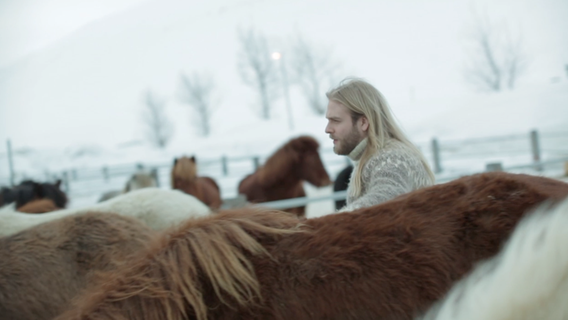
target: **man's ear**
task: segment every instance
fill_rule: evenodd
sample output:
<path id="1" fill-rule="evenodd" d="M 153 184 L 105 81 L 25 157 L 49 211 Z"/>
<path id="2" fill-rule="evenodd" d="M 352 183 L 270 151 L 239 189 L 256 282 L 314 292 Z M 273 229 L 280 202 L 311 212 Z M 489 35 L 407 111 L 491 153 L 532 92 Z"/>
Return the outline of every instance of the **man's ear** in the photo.
<path id="1" fill-rule="evenodd" d="M 360 127 L 363 132 L 367 132 L 369 127 L 369 123 L 368 119 L 364 116 L 361 116 L 359 119 L 360 123 Z"/>

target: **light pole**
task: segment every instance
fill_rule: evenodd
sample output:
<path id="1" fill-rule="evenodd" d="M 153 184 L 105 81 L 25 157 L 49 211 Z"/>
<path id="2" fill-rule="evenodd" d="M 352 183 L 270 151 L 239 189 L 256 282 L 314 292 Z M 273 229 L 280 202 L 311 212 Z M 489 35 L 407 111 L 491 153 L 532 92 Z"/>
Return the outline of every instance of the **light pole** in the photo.
<path id="1" fill-rule="evenodd" d="M 284 94 L 285 98 L 288 117 L 289 126 L 290 130 L 294 130 L 293 118 L 292 113 L 289 95 L 289 91 L 287 78 L 286 69 L 284 63 L 284 61 L 280 52 L 273 52 L 271 56 L 273 60 L 274 60 L 280 63 L 281 71 L 282 75 L 282 79 Z"/>

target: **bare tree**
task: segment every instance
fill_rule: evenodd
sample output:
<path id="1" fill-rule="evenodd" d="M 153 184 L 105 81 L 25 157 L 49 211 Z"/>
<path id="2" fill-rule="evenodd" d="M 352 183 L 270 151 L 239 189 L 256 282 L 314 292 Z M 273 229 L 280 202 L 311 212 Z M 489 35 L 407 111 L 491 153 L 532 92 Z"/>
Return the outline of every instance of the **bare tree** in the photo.
<path id="1" fill-rule="evenodd" d="M 298 37 L 293 44 L 293 52 L 292 61 L 293 79 L 301 88 L 311 110 L 320 115 L 324 114 L 326 110 L 325 99 L 325 90 L 337 81 L 337 77 L 334 76 L 334 71 L 338 70 L 340 64 L 333 61 L 331 54 L 331 50 L 323 48 L 319 48 L 314 45 L 309 43 L 301 37 Z"/>
<path id="2" fill-rule="evenodd" d="M 181 78 L 182 91 L 180 97 L 182 102 L 191 106 L 193 111 L 198 116 L 193 119 L 199 134 L 203 136 L 208 136 L 211 132 L 211 116 L 213 112 L 214 104 L 213 97 L 215 86 L 213 79 L 209 76 L 197 73 L 193 73 L 190 77 L 182 73 Z"/>
<path id="3" fill-rule="evenodd" d="M 239 31 L 238 35 L 241 48 L 238 61 L 238 69 L 241 77 L 244 82 L 258 92 L 261 106 L 260 114 L 263 119 L 270 119 L 272 107 L 271 104 L 275 97 L 275 88 L 277 75 L 274 64 L 271 60 L 266 37 L 251 28 L 247 31 Z"/>
<path id="4" fill-rule="evenodd" d="M 521 36 L 512 36 L 509 28 L 504 24 L 498 25 L 491 21 L 487 14 L 482 15 L 474 13 L 474 20 L 473 31 L 469 37 L 470 46 L 468 47 L 469 55 L 466 67 L 464 73 L 467 81 L 481 90 L 492 91 L 501 91 L 506 87 L 510 89 L 514 88 L 517 80 L 526 70 L 528 60 L 524 52 Z"/>
<path id="5" fill-rule="evenodd" d="M 173 135 L 173 126 L 171 121 L 167 117 L 165 110 L 165 100 L 159 97 L 149 89 L 145 94 L 144 107 L 142 111 L 142 118 L 145 129 L 145 134 L 152 144 L 159 148 L 165 148 L 170 141 Z"/>

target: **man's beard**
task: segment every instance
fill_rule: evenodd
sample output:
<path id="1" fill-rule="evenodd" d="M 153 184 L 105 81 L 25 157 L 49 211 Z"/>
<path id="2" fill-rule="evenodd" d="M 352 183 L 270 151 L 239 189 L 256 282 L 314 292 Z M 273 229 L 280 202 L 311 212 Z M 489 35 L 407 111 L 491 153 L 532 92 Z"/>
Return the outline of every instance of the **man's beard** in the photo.
<path id="1" fill-rule="evenodd" d="M 349 155 L 353 150 L 363 139 L 360 133 L 353 127 L 349 134 L 343 140 L 338 140 L 334 146 L 334 152 L 339 155 Z"/>

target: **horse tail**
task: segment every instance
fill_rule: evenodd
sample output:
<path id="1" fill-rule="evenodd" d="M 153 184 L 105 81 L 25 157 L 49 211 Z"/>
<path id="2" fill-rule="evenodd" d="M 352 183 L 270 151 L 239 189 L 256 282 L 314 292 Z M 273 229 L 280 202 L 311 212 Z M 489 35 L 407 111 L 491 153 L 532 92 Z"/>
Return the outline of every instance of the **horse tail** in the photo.
<path id="1" fill-rule="evenodd" d="M 95 290 L 87 290 L 85 296 L 79 298 L 77 307 L 58 319 L 77 319 L 88 314 L 93 318 L 104 315 L 113 315 L 112 319 L 119 318 L 122 313 L 126 318 L 145 319 L 184 319 L 193 314 L 197 320 L 207 320 L 208 306 L 204 300 L 207 292 L 211 292 L 224 304 L 230 305 L 231 300 L 241 306 L 253 305 L 262 299 L 259 284 L 248 256 L 270 255 L 258 240 L 258 237 L 271 238 L 300 231 L 300 224 L 298 219 L 286 213 L 257 209 L 248 210 L 232 210 L 213 216 L 197 220 L 189 220 L 179 228 L 171 230 L 152 242 L 149 250 L 135 261 L 117 272 L 104 274 L 100 287 Z"/>

